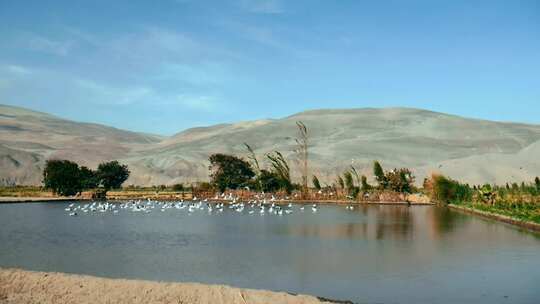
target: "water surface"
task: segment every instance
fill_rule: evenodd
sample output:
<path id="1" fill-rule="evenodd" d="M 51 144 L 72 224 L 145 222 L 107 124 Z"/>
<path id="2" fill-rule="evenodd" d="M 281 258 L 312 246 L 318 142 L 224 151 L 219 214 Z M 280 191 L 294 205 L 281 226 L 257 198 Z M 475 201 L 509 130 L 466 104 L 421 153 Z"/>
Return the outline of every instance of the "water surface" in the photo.
<path id="1" fill-rule="evenodd" d="M 227 209 L 221 213 L 202 210 L 190 213 L 185 210 L 170 209 L 162 212 L 157 208 L 148 213 L 122 210 L 116 214 L 109 212 L 90 212 L 71 217 L 64 209 L 68 203 L 0 204 L 0 266 L 37 270 L 87 274 L 107 277 L 228 284 L 239 287 L 276 290 L 350 300 L 360 303 L 536 303 L 540 297 L 540 236 L 504 224 L 433 206 L 366 206 L 347 211 L 344 206 L 320 206 L 315 214 L 307 207 L 302 213 L 296 205 L 290 215 L 249 214 L 248 207 L 242 213 Z"/>

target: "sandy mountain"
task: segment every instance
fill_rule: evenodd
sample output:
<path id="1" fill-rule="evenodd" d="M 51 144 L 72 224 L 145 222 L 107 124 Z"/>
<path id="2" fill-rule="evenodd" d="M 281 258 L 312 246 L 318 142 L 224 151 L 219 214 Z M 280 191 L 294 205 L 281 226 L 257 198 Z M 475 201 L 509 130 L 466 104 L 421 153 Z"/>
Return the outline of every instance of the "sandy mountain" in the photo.
<path id="1" fill-rule="evenodd" d="M 21 183 L 39 183 L 41 167 L 45 159 L 53 157 L 73 159 L 93 167 L 101 160 L 118 159 L 128 164 L 133 173 L 127 184 L 167 184 L 208 179 L 208 155 L 218 152 L 246 155 L 243 142 L 250 143 L 264 165 L 264 154 L 278 149 L 290 160 L 292 169 L 297 172 L 293 153 L 297 132 L 295 121 L 304 121 L 310 132 L 310 157 L 311 171 L 330 184 L 336 175 L 352 164 L 359 171 L 371 176 L 371 161 L 379 159 L 385 168 L 410 167 L 416 172 L 418 182 L 432 172 L 441 172 L 471 183 L 518 181 L 530 181 L 540 173 L 540 125 L 486 121 L 409 108 L 318 110 L 302 112 L 285 118 L 242 122 L 189 129 L 170 137 L 161 137 L 124 131 L 99 125 L 78 123 L 18 108 L 1 106 L 0 111 L 0 178 Z"/>
<path id="2" fill-rule="evenodd" d="M 41 173 L 45 159 L 70 159 L 94 168 L 100 161 L 125 158 L 138 148 L 161 141 L 159 136 L 149 135 L 126 131 L 91 123 L 79 123 L 43 113 L 15 107 L 0 105 L 0 184 L 39 184 L 41 180 Z"/>

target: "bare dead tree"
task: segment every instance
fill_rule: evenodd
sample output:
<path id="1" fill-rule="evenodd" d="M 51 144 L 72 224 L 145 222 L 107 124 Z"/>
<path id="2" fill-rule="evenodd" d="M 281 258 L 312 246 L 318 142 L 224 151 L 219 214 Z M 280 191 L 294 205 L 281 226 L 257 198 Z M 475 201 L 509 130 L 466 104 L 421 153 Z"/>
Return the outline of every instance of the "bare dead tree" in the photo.
<path id="1" fill-rule="evenodd" d="M 300 162 L 301 171 L 302 179 L 302 194 L 303 198 L 307 197 L 308 189 L 308 134 L 308 130 L 304 123 L 298 120 L 296 123 L 299 131 L 299 135 L 296 139 L 297 146 L 296 153 L 298 154 L 298 158 Z"/>

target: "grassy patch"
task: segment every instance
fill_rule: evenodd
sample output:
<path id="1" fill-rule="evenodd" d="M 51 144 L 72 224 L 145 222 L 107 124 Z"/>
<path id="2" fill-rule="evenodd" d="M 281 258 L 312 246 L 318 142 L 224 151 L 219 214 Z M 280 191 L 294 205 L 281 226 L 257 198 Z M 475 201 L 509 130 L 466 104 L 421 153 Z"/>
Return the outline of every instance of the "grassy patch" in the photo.
<path id="1" fill-rule="evenodd" d="M 532 204 L 513 205 L 501 204 L 496 204 L 492 206 L 480 203 L 457 203 L 456 205 L 464 206 L 478 210 L 511 217 L 523 221 L 528 221 L 538 223 L 540 224 L 540 205 Z"/>

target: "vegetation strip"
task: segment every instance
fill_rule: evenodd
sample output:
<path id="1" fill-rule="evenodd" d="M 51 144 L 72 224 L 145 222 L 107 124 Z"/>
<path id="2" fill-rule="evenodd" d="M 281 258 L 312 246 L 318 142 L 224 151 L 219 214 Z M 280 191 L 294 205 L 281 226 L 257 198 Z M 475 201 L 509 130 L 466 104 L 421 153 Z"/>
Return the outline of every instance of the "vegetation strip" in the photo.
<path id="1" fill-rule="evenodd" d="M 530 221 L 523 220 L 516 218 L 508 216 L 486 211 L 480 210 L 470 207 L 463 206 L 452 204 L 448 204 L 448 207 L 457 210 L 481 216 L 487 218 L 499 221 L 524 228 L 538 232 L 540 232 L 540 224 Z"/>

